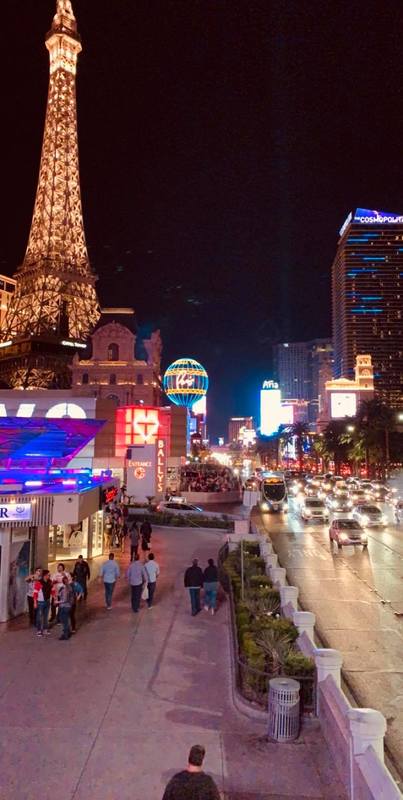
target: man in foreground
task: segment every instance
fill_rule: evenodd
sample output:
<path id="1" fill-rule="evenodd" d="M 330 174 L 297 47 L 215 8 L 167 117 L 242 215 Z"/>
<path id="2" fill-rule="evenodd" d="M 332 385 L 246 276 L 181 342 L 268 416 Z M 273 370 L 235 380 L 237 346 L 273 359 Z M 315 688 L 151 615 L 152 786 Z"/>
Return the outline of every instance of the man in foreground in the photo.
<path id="1" fill-rule="evenodd" d="M 211 777 L 202 771 L 202 767 L 205 754 L 205 748 L 200 745 L 193 745 L 190 750 L 187 769 L 176 774 L 169 782 L 165 790 L 162 800 L 220 800 L 220 795 L 216 785 Z"/>

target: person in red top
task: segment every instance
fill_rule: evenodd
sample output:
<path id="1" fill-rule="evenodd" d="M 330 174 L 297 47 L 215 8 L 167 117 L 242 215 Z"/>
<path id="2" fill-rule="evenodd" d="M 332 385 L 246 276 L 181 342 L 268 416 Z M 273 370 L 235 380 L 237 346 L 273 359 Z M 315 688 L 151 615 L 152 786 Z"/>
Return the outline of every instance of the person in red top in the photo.
<path id="1" fill-rule="evenodd" d="M 33 594 L 34 608 L 36 611 L 37 636 L 50 635 L 48 620 L 49 616 L 50 601 L 54 596 L 54 590 L 49 570 L 43 570 L 41 579 L 35 580 L 34 585 Z"/>

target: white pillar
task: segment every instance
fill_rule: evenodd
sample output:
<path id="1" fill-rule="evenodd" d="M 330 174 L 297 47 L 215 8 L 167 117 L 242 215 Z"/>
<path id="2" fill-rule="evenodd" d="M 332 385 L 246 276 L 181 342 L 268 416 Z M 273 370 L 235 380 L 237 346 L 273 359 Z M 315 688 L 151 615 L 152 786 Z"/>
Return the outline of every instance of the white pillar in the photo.
<path id="1" fill-rule="evenodd" d="M 262 556 L 265 557 L 272 554 L 273 550 L 271 543 L 267 541 L 265 541 L 260 544 L 260 551 Z"/>
<path id="2" fill-rule="evenodd" d="M 318 683 L 326 679 L 328 675 L 332 675 L 336 684 L 340 689 L 341 685 L 341 668 L 343 660 L 341 653 L 337 650 L 325 648 L 317 648 L 315 655 L 315 662 L 317 670 L 317 679 Z"/>
<path id="3" fill-rule="evenodd" d="M 278 559 L 277 555 L 273 553 L 266 556 L 265 561 L 266 559 L 266 574 L 270 576 L 270 572 L 272 568 L 277 566 Z"/>
<path id="4" fill-rule="evenodd" d="M 354 708 L 347 712 L 353 744 L 353 749 L 354 755 L 359 755 L 364 753 L 368 746 L 372 746 L 382 763 L 384 762 L 384 738 L 387 727 L 386 721 L 383 715 L 377 710 L 366 708 Z"/>
<path id="5" fill-rule="evenodd" d="M 310 612 L 300 611 L 295 611 L 293 617 L 293 621 L 298 630 L 300 635 L 304 632 L 306 632 L 312 642 L 314 641 L 314 628 L 316 620 L 315 614 Z"/>
<path id="6" fill-rule="evenodd" d="M 285 585 L 286 576 L 286 572 L 285 568 L 279 567 L 271 568 L 270 576 L 274 584 L 277 584 L 277 586 L 281 587 Z"/>
<path id="7" fill-rule="evenodd" d="M 250 534 L 249 533 L 249 521 L 247 520 L 235 520 L 234 523 L 234 531 L 235 535 L 241 535 L 241 536 Z"/>
<path id="8" fill-rule="evenodd" d="M 289 603 L 293 605 L 295 612 L 297 609 L 297 603 L 298 599 L 299 591 L 298 587 L 292 586 L 281 586 L 280 588 L 281 606 L 283 607 Z"/>

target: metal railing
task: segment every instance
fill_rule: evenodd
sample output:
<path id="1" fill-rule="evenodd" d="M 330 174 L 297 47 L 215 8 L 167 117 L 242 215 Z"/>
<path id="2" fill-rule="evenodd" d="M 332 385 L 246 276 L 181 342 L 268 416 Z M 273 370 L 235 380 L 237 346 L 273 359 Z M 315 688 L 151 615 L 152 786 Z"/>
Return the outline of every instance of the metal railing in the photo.
<path id="1" fill-rule="evenodd" d="M 237 628 L 235 616 L 235 602 L 231 582 L 224 566 L 229 550 L 228 542 L 220 549 L 218 559 L 219 577 L 222 587 L 229 597 L 232 634 L 232 639 L 234 650 L 235 673 L 237 687 L 244 698 L 267 709 L 268 705 L 268 694 L 269 682 L 272 678 L 284 676 L 284 671 L 278 675 L 252 667 L 240 654 Z M 315 716 L 316 702 L 316 669 L 312 676 L 286 675 L 300 683 L 300 716 Z"/>

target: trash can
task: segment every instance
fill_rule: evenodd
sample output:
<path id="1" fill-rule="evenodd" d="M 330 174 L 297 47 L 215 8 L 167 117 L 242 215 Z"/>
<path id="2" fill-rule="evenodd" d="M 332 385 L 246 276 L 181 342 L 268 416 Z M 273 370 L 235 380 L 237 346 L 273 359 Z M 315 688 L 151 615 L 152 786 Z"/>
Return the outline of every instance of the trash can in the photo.
<path id="1" fill-rule="evenodd" d="M 269 716 L 268 735 L 270 739 L 279 742 L 288 742 L 294 740 L 298 737 L 300 728 L 300 700 L 299 698 L 300 686 L 298 682 L 292 679 L 284 677 L 269 680 L 269 691 L 268 708 Z"/>

